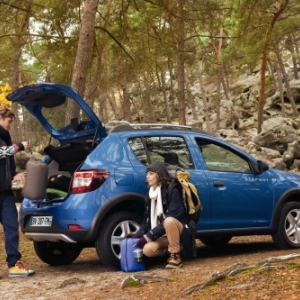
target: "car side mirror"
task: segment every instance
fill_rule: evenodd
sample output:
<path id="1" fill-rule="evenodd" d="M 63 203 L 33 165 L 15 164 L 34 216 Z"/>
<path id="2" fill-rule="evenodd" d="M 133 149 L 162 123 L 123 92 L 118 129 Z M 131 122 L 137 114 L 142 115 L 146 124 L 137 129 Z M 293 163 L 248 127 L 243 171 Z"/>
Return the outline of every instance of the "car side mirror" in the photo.
<path id="1" fill-rule="evenodd" d="M 258 160 L 256 166 L 256 172 L 258 175 L 261 174 L 269 169 L 269 165 L 265 162 Z"/>

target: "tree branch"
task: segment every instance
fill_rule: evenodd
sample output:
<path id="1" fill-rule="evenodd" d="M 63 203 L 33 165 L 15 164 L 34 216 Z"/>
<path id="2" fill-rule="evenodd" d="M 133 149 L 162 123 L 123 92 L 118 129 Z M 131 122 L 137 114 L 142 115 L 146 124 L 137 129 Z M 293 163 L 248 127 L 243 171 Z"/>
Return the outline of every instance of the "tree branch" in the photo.
<path id="1" fill-rule="evenodd" d="M 186 296 L 196 291 L 203 289 L 212 283 L 216 282 L 225 278 L 228 276 L 232 276 L 242 272 L 248 270 L 254 269 L 255 271 L 262 272 L 268 270 L 277 269 L 285 267 L 285 266 L 270 265 L 270 263 L 279 262 L 285 261 L 294 258 L 299 258 L 300 254 L 296 253 L 294 254 L 282 256 L 268 258 L 261 261 L 253 266 L 249 266 L 245 264 L 236 263 L 226 268 L 221 272 L 217 271 L 211 274 L 205 279 L 201 282 L 197 284 L 191 286 L 187 288 L 180 293 L 180 296 Z"/>
<path id="2" fill-rule="evenodd" d="M 49 38 L 56 38 L 61 39 L 61 37 L 60 36 L 48 35 L 44 35 L 25 33 L 21 33 L 23 34 L 8 34 L 0 35 L 0 39 L 6 37 L 14 37 L 23 36 L 21 37 L 26 36 L 38 37 Z M 62 37 L 65 38 L 72 38 L 68 36 L 64 36 L 66 37 Z"/>
<path id="3" fill-rule="evenodd" d="M 123 46 L 108 30 L 107 29 L 100 26 L 95 26 L 95 29 L 99 29 L 103 31 L 109 35 L 119 46 L 132 61 L 134 62 L 134 59 L 132 57 Z"/>

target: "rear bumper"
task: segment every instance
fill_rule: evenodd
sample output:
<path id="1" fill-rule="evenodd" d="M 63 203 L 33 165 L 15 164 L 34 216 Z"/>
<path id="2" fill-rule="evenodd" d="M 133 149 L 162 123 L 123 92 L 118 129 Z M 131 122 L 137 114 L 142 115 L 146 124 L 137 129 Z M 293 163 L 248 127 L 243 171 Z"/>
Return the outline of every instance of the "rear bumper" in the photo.
<path id="1" fill-rule="evenodd" d="M 43 241 L 56 242 L 60 241 L 69 243 L 88 242 L 90 237 L 89 233 L 88 235 L 89 230 L 84 229 L 72 230 L 64 230 L 60 229 L 55 220 L 55 217 L 51 227 L 43 227 L 29 226 L 29 216 L 27 216 L 25 226 L 20 228 L 27 239 L 39 242 Z"/>
<path id="2" fill-rule="evenodd" d="M 62 241 L 68 243 L 77 243 L 77 242 L 66 235 L 65 234 L 55 233 L 45 233 L 29 232 L 25 232 L 24 236 L 30 240 L 40 242 L 46 241 L 53 242 L 58 242 Z"/>

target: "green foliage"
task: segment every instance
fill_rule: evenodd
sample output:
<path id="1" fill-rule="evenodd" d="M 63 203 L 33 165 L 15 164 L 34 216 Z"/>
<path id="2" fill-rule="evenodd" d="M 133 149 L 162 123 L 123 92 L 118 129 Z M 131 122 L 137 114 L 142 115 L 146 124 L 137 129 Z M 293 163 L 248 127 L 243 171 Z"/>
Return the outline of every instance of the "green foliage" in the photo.
<path id="1" fill-rule="evenodd" d="M 6 97 L 9 93 L 10 91 L 11 93 L 11 88 L 9 84 L 7 84 L 3 86 L 0 86 L 0 104 L 5 106 L 7 107 L 11 106 L 11 102 L 6 99 Z"/>
<path id="2" fill-rule="evenodd" d="M 137 287 L 141 285 L 139 282 L 140 281 L 135 280 L 132 278 L 130 278 L 126 283 L 125 288 L 128 288 Z"/>
<path id="3" fill-rule="evenodd" d="M 124 112 L 123 93 L 125 86 L 130 99 L 132 111 L 138 116 L 147 116 L 149 109 L 145 100 L 149 98 L 158 119 L 165 118 L 165 99 L 175 114 L 178 110 L 176 99 L 177 91 L 177 64 L 178 22 L 177 1 L 156 0 L 150 1 L 139 0 L 133 1 L 99 1 L 97 9 L 94 44 L 88 72 L 86 99 L 95 90 L 94 104 L 100 117 L 108 120 L 122 116 Z M 71 80 L 85 1 L 79 0 L 70 1 L 52 0 L 46 2 L 42 0 L 26 1 L 11 0 L 0 3 L 0 84 L 8 83 L 13 87 L 43 81 L 70 84 Z M 236 0 L 186 0 L 184 9 L 185 15 L 185 49 L 183 54 L 188 78 L 197 85 L 199 76 L 197 65 L 200 59 L 205 82 L 215 83 L 222 78 L 228 80 L 229 84 L 237 76 L 247 71 L 252 72 L 260 63 L 263 43 L 268 23 L 280 1 L 272 0 L 261 1 L 253 0 L 242 1 Z M 287 53 L 288 45 L 287 40 L 292 38 L 293 42 L 299 43 L 299 21 L 300 5 L 299 1 L 290 1 L 288 7 L 275 25 L 268 52 L 272 53 L 272 43 L 280 46 L 281 53 Z M 118 99 L 117 110 L 112 113 L 111 104 L 107 96 L 113 94 Z M 267 76 L 267 86 L 272 87 L 272 78 Z M 216 100 L 210 102 L 215 105 Z M 233 93 L 239 92 L 237 88 Z"/>
<path id="4" fill-rule="evenodd" d="M 287 268 L 289 269 L 287 270 L 291 270 L 300 268 L 300 265 L 298 264 L 292 263 L 290 264 L 289 264 Z"/>
<path id="5" fill-rule="evenodd" d="M 259 271 L 265 267 L 260 265 L 259 265 L 257 266 L 256 266 L 252 268 L 250 268 L 240 272 L 240 274 L 248 274 L 254 272 Z"/>

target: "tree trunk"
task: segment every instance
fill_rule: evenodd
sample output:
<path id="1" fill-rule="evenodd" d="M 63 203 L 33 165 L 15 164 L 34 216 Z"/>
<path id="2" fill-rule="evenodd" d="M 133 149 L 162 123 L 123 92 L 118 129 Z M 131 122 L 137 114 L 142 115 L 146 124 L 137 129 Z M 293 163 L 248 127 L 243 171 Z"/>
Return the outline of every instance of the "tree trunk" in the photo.
<path id="1" fill-rule="evenodd" d="M 21 80 L 20 79 L 20 66 L 21 50 L 22 48 L 20 44 L 21 44 L 20 37 L 16 37 L 16 41 L 18 41 L 15 46 L 13 65 L 12 84 L 12 89 L 14 90 L 18 88 L 20 84 Z M 12 105 L 12 110 L 16 116 L 15 120 L 14 121 L 14 125 L 10 130 L 11 137 L 13 142 L 19 142 L 22 138 L 21 130 L 20 129 L 21 125 L 19 119 L 18 106 L 19 105 L 15 103 L 13 104 Z"/>
<path id="2" fill-rule="evenodd" d="M 185 87 L 184 80 L 185 82 L 184 67 L 184 38 L 185 40 L 184 33 L 185 35 L 184 28 L 184 0 L 178 0 L 178 32 L 177 39 L 178 37 L 177 44 L 177 72 L 178 94 L 179 120 L 179 124 L 182 125 L 186 125 L 185 110 L 186 110 L 185 99 L 185 90 L 184 92 Z"/>
<path id="3" fill-rule="evenodd" d="M 290 87 L 289 80 L 288 76 L 285 70 L 284 64 L 281 56 L 279 52 L 278 46 L 276 45 L 275 49 L 275 53 L 278 61 L 281 72 L 282 73 L 286 88 L 287 95 L 291 104 L 291 105 L 293 112 L 294 117 L 298 117 L 299 115 L 295 102 L 292 92 Z"/>
<path id="4" fill-rule="evenodd" d="M 187 77 L 187 72 L 185 72 L 185 83 L 187 94 L 187 106 L 192 112 L 193 120 L 197 120 L 198 118 L 197 119 L 196 105 L 195 105 L 191 90 L 191 89 L 188 76 Z"/>
<path id="5" fill-rule="evenodd" d="M 277 81 L 276 77 L 274 73 L 274 68 L 275 68 L 277 73 L 278 69 L 276 65 L 275 67 L 271 64 L 273 63 L 269 60 L 268 59 L 267 64 L 268 70 L 272 77 L 275 89 L 277 89 Z"/>
<path id="6" fill-rule="evenodd" d="M 169 97 L 170 103 L 169 108 L 170 106 L 170 118 L 173 119 L 175 118 L 175 98 L 174 93 L 173 74 L 173 65 L 172 67 L 171 62 L 169 58 L 168 60 L 168 66 L 170 77 L 170 93 Z"/>
<path id="7" fill-rule="evenodd" d="M 206 125 L 206 130 L 208 133 L 212 133 L 209 119 L 208 108 L 208 104 L 207 97 L 203 82 L 201 64 L 200 59 L 197 64 L 198 70 L 199 75 L 198 76 L 200 87 L 202 99 L 203 105 L 204 114 Z"/>
<path id="8" fill-rule="evenodd" d="M 297 37 L 294 37 L 295 45 L 295 49 L 297 57 L 297 72 L 300 68 L 300 52 L 298 42 L 299 41 L 295 38 Z"/>
<path id="9" fill-rule="evenodd" d="M 219 130 L 220 128 L 220 123 L 221 119 L 220 112 L 221 95 L 220 91 L 221 87 L 221 82 L 218 78 L 217 87 L 217 91 L 216 108 L 216 124 L 215 131 Z"/>
<path id="10" fill-rule="evenodd" d="M 95 19 L 99 0 L 86 0 L 84 5 L 83 12 L 83 16 L 80 29 L 79 38 L 75 60 L 73 71 L 72 78 L 71 86 L 83 97 L 85 92 L 86 84 L 86 80 L 89 64 L 91 60 L 91 53 L 93 48 L 94 38 L 94 33 Z M 72 101 L 68 101 L 66 115 L 66 125 L 70 122 L 71 118 L 79 117 L 79 112 L 77 106 L 73 105 Z"/>
<path id="11" fill-rule="evenodd" d="M 89 95 L 86 99 L 87 102 L 90 107 L 93 107 L 95 100 L 95 99 L 98 94 L 98 87 L 101 86 L 101 80 L 102 60 L 103 52 L 105 43 L 105 39 L 101 39 L 101 43 L 97 48 L 97 57 L 95 71 L 93 78 L 93 79 L 89 93 Z M 112 0 L 108 0 L 107 3 L 107 8 L 104 20 L 104 23 L 103 28 L 106 29 L 110 19 L 111 10 L 112 6 Z"/>
<path id="12" fill-rule="evenodd" d="M 127 80 L 125 75 L 124 74 L 122 81 L 123 100 L 123 104 L 124 118 L 127 122 L 131 123 L 132 121 L 131 111 L 131 107 L 130 102 L 129 95 L 127 87 Z"/>
<path id="13" fill-rule="evenodd" d="M 262 55 L 261 65 L 260 72 L 260 89 L 259 93 L 258 114 L 258 133 L 260 133 L 262 129 L 263 119 L 263 110 L 265 102 L 265 77 L 266 69 L 268 54 L 268 49 L 269 43 L 274 25 L 280 15 L 286 7 L 288 4 L 289 0 L 281 0 L 280 4 L 278 8 L 274 13 L 272 18 L 267 28 L 263 44 Z"/>
<path id="14" fill-rule="evenodd" d="M 21 79 L 20 62 L 22 54 L 22 48 L 26 42 L 26 41 L 22 35 L 24 34 L 25 38 L 29 27 L 29 20 L 31 16 L 31 3 L 28 3 L 25 12 L 23 19 L 20 26 L 17 30 L 20 34 L 15 37 L 15 48 L 13 52 L 14 57 L 13 62 L 12 85 L 13 90 L 17 89 L 21 84 L 22 80 Z M 12 138 L 13 142 L 19 142 L 24 139 L 24 119 L 21 122 L 19 118 L 20 114 L 17 103 L 12 105 L 12 110 L 16 116 L 14 123 L 10 131 Z M 23 119 L 22 111 L 21 109 L 21 116 Z"/>
<path id="15" fill-rule="evenodd" d="M 115 96 L 115 92 L 116 91 L 112 90 L 107 93 L 107 95 L 108 101 L 114 114 L 114 118 L 118 120 L 118 110 Z"/>
<path id="16" fill-rule="evenodd" d="M 225 82 L 224 64 L 223 63 L 221 53 L 223 45 L 224 28 L 221 25 L 219 34 L 220 36 L 218 43 L 218 54 L 217 58 L 220 64 L 220 68 L 221 72 L 220 77 L 220 82 L 222 85 L 226 100 L 230 100 L 228 89 Z M 224 11 L 223 14 L 222 21 L 224 21 Z"/>
<path id="17" fill-rule="evenodd" d="M 291 35 L 289 35 L 285 42 L 285 45 L 289 52 L 290 50 L 292 57 L 293 67 L 294 79 L 299 79 L 298 74 L 297 65 L 297 61 L 295 55 L 294 43 L 293 38 Z"/>
<path id="18" fill-rule="evenodd" d="M 225 77 L 225 73 L 223 71 L 222 73 L 221 82 L 222 84 L 224 93 L 226 100 L 230 100 L 229 91 L 228 85 L 227 84 L 226 85 L 227 81 Z"/>
<path id="19" fill-rule="evenodd" d="M 163 97 L 165 105 L 165 109 L 166 119 L 168 123 L 171 123 L 170 110 L 168 101 L 167 96 L 166 89 L 165 74 L 162 70 L 160 73 L 162 89 Z"/>
<path id="20" fill-rule="evenodd" d="M 281 105 L 281 113 L 282 117 L 285 117 L 286 113 L 285 115 L 285 108 L 284 97 L 283 90 L 282 79 L 282 75 L 280 70 L 278 67 L 277 71 L 278 83 L 280 95 Z"/>
<path id="21" fill-rule="evenodd" d="M 151 100 L 151 94 L 149 88 L 150 85 L 149 84 L 148 74 L 149 73 L 145 72 L 143 77 L 144 87 L 145 92 L 143 92 L 144 96 L 145 106 L 145 115 L 144 119 L 151 123 L 155 120 L 153 108 Z"/>
<path id="22" fill-rule="evenodd" d="M 211 44 L 213 48 L 215 54 L 216 62 L 218 66 L 217 74 L 217 89 L 216 110 L 216 125 L 215 130 L 218 130 L 220 127 L 221 116 L 220 115 L 221 92 L 221 86 L 223 83 L 224 89 L 225 92 L 225 84 L 223 78 L 223 68 L 222 70 L 223 64 L 221 58 L 221 54 L 223 42 L 223 36 L 224 30 L 223 26 L 221 26 L 219 32 L 219 36 L 218 43 L 215 41 L 214 36 L 215 35 L 211 34 Z M 224 21 L 224 13 L 223 11 L 222 21 Z M 226 98 L 229 99 L 229 95 L 227 94 Z"/>

